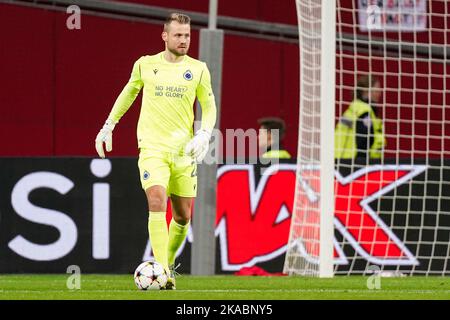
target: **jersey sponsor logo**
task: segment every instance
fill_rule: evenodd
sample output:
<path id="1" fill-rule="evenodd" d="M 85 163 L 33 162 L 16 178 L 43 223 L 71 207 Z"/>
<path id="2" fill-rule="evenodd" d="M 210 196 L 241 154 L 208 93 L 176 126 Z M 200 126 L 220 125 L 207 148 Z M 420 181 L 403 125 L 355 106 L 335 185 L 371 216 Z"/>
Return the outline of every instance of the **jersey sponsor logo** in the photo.
<path id="1" fill-rule="evenodd" d="M 150 176 L 150 174 L 146 171 L 144 171 L 143 176 L 143 180 L 148 180 Z"/>
<path id="2" fill-rule="evenodd" d="M 218 173 L 218 184 L 216 234 L 220 239 L 221 260 L 223 270 L 235 270 L 273 259 L 286 251 L 294 202 L 296 165 L 292 164 L 278 164 L 267 168 L 262 175 L 258 184 L 255 184 L 254 166 L 249 165 L 235 166 L 222 166 Z M 382 265 L 418 265 L 417 259 L 370 205 L 387 193 L 406 183 L 427 169 L 424 165 L 376 165 L 363 168 L 344 178 L 336 171 L 335 188 L 336 192 L 335 213 L 334 223 L 335 227 L 358 254 L 370 262 Z M 312 167 L 308 170 L 303 170 L 303 182 L 299 186 L 306 192 L 299 196 L 296 206 L 300 208 L 318 206 L 318 198 L 310 195 L 319 193 L 306 183 L 319 174 L 316 168 Z M 313 257 L 317 255 L 318 246 L 305 243 L 299 245 L 300 252 L 312 263 L 318 263 Z M 338 241 L 334 239 L 335 264 L 345 264 L 349 263 Z M 310 215 L 303 217 L 309 220 L 318 218 Z M 292 192 L 279 192 L 279 190 L 292 190 Z"/>
<path id="3" fill-rule="evenodd" d="M 193 75 L 191 71 L 190 70 L 186 70 L 183 75 L 183 78 L 188 81 L 191 81 L 193 79 Z"/>

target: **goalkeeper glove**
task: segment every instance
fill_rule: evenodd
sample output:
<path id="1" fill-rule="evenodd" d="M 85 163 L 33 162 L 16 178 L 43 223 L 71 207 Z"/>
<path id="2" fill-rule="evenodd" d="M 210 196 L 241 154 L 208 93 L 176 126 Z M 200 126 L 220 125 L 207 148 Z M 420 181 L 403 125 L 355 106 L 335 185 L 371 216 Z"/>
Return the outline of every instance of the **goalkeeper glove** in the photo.
<path id="1" fill-rule="evenodd" d="M 186 146 L 185 149 L 185 153 L 190 155 L 194 157 L 197 162 L 201 162 L 205 157 L 207 153 L 209 146 L 209 142 L 211 135 L 208 131 L 204 130 L 199 130 Z"/>
<path id="2" fill-rule="evenodd" d="M 103 148 L 103 143 L 105 143 L 106 147 L 106 151 L 110 152 L 111 150 L 112 152 L 112 132 L 114 128 L 116 123 L 115 124 L 113 120 L 109 119 L 108 119 L 98 134 L 95 140 L 95 147 L 98 154 L 101 158 L 105 158 L 105 154 Z"/>

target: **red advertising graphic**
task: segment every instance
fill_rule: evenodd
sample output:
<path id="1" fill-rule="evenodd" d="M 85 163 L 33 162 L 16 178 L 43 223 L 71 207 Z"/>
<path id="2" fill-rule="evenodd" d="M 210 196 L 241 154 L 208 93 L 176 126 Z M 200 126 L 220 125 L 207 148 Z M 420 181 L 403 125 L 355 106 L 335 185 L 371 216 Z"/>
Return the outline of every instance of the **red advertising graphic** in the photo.
<path id="1" fill-rule="evenodd" d="M 258 184 L 255 183 L 255 167 L 250 165 L 232 166 L 221 166 L 218 175 L 218 200 L 216 227 L 216 233 L 220 238 L 222 270 L 235 270 L 261 262 L 270 260 L 284 253 L 288 239 L 295 192 L 296 164 L 281 164 L 271 166 L 264 171 Z M 361 169 L 344 178 L 336 171 L 335 190 L 335 227 L 361 256 L 370 262 L 382 265 L 417 265 L 418 261 L 403 243 L 371 207 L 370 204 L 378 199 L 426 170 L 426 165 L 373 165 Z M 348 262 L 337 241 L 335 239 L 335 264 L 347 264 Z M 298 202 L 300 208 L 307 208 L 302 203 L 318 201 L 311 194 L 311 190 L 305 190 Z M 317 256 L 317 247 L 305 245 L 303 251 L 306 255 Z M 303 174 L 304 181 L 313 176 L 314 169 L 309 173 Z M 299 184 L 303 187 L 314 188 L 314 185 Z M 314 221 L 310 221 L 307 225 L 311 226 Z M 320 190 L 314 190 L 317 194 Z"/>
<path id="2" fill-rule="evenodd" d="M 84 158 L 13 158 L 0 160 L 3 170 L 0 174 L 2 185 L 0 192 L 0 273 L 60 273 L 75 260 L 86 273 L 124 273 L 134 271 L 136 261 L 152 259 L 152 255 L 147 226 L 148 208 L 144 193 L 138 181 L 139 175 L 135 158 L 106 160 Z M 359 167 L 341 167 L 335 172 L 334 251 L 335 270 L 339 273 L 363 273 L 368 264 L 397 268 L 412 274 L 429 272 L 448 275 L 448 263 L 450 212 L 450 193 L 447 183 L 450 179 L 450 162 L 430 161 L 425 165 L 400 164 L 390 165 L 371 165 Z M 217 180 L 217 208 L 215 225 L 217 262 L 215 272 L 226 273 L 257 265 L 271 272 L 280 271 L 288 245 L 292 223 L 296 224 L 294 236 L 302 236 L 294 243 L 309 263 L 317 263 L 319 249 L 320 187 L 320 171 L 315 167 L 301 167 L 297 177 L 297 164 L 290 162 L 276 164 L 266 167 L 260 165 L 234 164 L 219 166 Z M 190 228 L 187 238 L 177 255 L 185 274 L 190 272 L 192 246 L 195 236 Z"/>
<path id="3" fill-rule="evenodd" d="M 352 245 L 355 250 L 369 261 L 376 264 L 385 265 L 418 265 L 417 260 L 401 241 L 379 217 L 379 215 L 368 205 L 377 199 L 426 170 L 426 166 L 390 165 L 374 165 L 359 170 L 344 178 L 336 171 L 335 220 L 335 226 Z"/>
<path id="4" fill-rule="evenodd" d="M 255 178 L 254 167 L 250 165 L 234 166 L 224 166 L 219 169 L 218 178 L 216 232 L 220 236 L 222 269 L 227 270 L 237 270 L 244 266 L 250 266 L 258 262 L 266 261 L 283 253 L 288 239 L 291 215 L 294 197 L 295 179 L 295 169 L 292 171 L 292 165 L 282 165 L 269 167 L 262 175 L 258 185 L 255 184 Z"/>

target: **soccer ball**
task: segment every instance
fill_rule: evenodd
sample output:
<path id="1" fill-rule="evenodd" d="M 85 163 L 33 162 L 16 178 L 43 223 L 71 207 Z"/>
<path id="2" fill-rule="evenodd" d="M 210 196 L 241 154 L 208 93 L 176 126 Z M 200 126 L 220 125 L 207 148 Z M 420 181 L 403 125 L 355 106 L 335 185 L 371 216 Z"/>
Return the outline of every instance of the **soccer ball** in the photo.
<path id="1" fill-rule="evenodd" d="M 141 290 L 160 290 L 165 288 L 167 281 L 168 276 L 163 266 L 157 262 L 151 261 L 147 261 L 140 264 L 136 269 L 134 275 L 134 280 L 137 287 Z"/>

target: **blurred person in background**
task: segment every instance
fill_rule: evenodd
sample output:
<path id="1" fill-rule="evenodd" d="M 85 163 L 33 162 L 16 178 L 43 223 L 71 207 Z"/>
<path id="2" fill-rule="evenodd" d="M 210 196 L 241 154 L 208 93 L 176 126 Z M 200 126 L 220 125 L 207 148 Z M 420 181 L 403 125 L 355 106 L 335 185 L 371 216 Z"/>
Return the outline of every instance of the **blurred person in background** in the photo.
<path id="1" fill-rule="evenodd" d="M 357 82 L 357 86 L 354 99 L 340 118 L 335 129 L 335 159 L 381 159 L 383 155 L 383 150 L 386 145 L 386 140 L 384 134 L 382 119 L 378 117 L 374 105 L 380 101 L 382 96 L 381 82 L 378 78 L 372 75 L 364 75 L 359 78 Z"/>
<path id="2" fill-rule="evenodd" d="M 258 119 L 259 128 L 258 143 L 259 143 L 260 157 L 268 159 L 270 158 L 285 159 L 290 159 L 291 157 L 290 153 L 287 150 L 283 149 L 282 141 L 285 135 L 286 130 L 286 126 L 284 121 L 280 118 L 274 117 L 267 117 Z M 278 134 L 274 131 L 272 130 L 277 130 Z"/>

